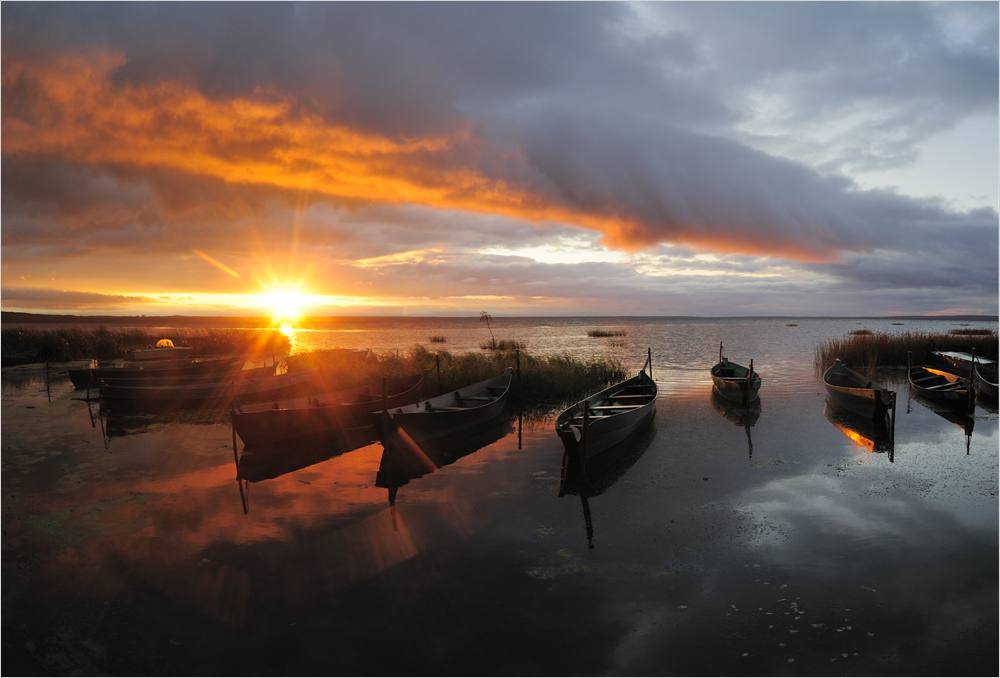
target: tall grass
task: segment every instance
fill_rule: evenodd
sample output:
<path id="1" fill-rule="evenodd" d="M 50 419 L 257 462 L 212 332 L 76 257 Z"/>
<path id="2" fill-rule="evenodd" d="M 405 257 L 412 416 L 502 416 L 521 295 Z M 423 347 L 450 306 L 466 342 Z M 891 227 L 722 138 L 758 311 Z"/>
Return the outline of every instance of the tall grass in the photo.
<path id="1" fill-rule="evenodd" d="M 825 369 L 838 358 L 845 364 L 855 369 L 869 370 L 877 366 L 902 366 L 907 364 L 907 352 L 911 352 L 913 364 L 929 363 L 932 350 L 971 352 L 974 347 L 977 355 L 996 360 L 998 355 L 998 335 L 996 330 L 977 330 L 973 332 L 960 332 L 952 331 L 945 334 L 934 334 L 920 331 L 896 333 L 861 331 L 854 330 L 844 337 L 827 341 L 817 347 L 815 354 L 816 368 Z"/>
<path id="2" fill-rule="evenodd" d="M 608 337 L 622 337 L 627 335 L 627 331 L 623 329 L 613 330 L 594 329 L 587 332 L 588 337 L 595 337 L 599 338 Z"/>
<path id="3" fill-rule="evenodd" d="M 500 374 L 505 368 L 517 366 L 518 354 L 514 351 L 496 351 L 484 354 L 478 353 L 453 354 L 447 351 L 433 353 L 418 345 L 405 354 L 394 352 L 315 352 L 307 360 L 296 355 L 289 368 L 321 367 L 327 375 L 347 387 L 368 383 L 376 383 L 383 378 L 396 378 L 427 370 L 428 376 L 423 397 L 433 397 Z M 629 376 L 623 364 L 614 359 L 583 360 L 569 355 L 535 357 L 520 351 L 520 378 L 511 393 L 511 405 L 530 414 L 545 414 L 580 399 L 609 385 L 623 380 Z"/>
<path id="4" fill-rule="evenodd" d="M 512 351 L 523 348 L 523 344 L 517 340 L 507 339 L 498 339 L 491 337 L 490 341 L 479 344 L 481 349 L 501 352 Z"/>
<path id="5" fill-rule="evenodd" d="M 277 330 L 210 329 L 180 330 L 170 329 L 154 334 L 143 328 L 121 328 L 112 330 L 105 327 L 85 328 L 40 329 L 17 327 L 4 327 L 0 332 L 0 345 L 4 356 L 33 353 L 38 361 L 62 362 L 70 360 L 89 359 L 106 360 L 124 358 L 127 350 L 154 345 L 159 339 L 168 338 L 177 346 L 192 346 L 194 356 L 230 354 L 284 354 L 290 349 L 289 338 Z"/>

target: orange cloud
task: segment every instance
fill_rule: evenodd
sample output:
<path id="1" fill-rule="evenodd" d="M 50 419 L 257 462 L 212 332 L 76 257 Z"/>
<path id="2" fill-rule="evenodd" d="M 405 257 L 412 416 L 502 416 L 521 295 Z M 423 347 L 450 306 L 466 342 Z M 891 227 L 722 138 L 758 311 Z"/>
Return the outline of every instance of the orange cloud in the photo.
<path id="1" fill-rule="evenodd" d="M 603 232 L 605 245 L 634 251 L 663 241 L 665 234 L 634 215 L 626 205 L 573 206 L 524 185 L 485 175 L 465 159 L 485 158 L 520 163 L 523 159 L 503 154 L 465 128 L 443 136 L 392 138 L 332 123 L 298 106 L 294 96 L 258 91 L 253 98 L 213 98 L 180 81 L 149 84 L 117 83 L 112 76 L 127 60 L 122 52 L 96 51 L 81 55 L 64 55 L 47 62 L 21 61 L 5 53 L 3 67 L 2 143 L 4 156 L 48 156 L 79 165 L 115 164 L 120 167 L 169 170 L 240 184 L 314 193 L 347 203 L 413 204 L 508 216 L 535 222 L 552 221 L 573 224 Z M 670 241 L 718 251 L 771 255 L 778 253 L 799 260 L 825 260 L 828 254 L 790 243 L 784 251 L 773 242 L 746 237 L 735 241 L 710 231 L 671 228 Z"/>

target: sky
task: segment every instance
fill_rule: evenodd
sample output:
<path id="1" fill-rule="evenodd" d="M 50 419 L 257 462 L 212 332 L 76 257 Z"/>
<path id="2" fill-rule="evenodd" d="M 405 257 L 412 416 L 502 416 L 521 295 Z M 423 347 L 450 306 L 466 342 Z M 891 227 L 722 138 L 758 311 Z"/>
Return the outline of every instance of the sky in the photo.
<path id="1" fill-rule="evenodd" d="M 96 315 L 474 315 L 829 315 L 998 314 L 998 2 L 370 3 L 2 3 L 0 7 L 2 66 L 0 209 L 3 311 Z"/>

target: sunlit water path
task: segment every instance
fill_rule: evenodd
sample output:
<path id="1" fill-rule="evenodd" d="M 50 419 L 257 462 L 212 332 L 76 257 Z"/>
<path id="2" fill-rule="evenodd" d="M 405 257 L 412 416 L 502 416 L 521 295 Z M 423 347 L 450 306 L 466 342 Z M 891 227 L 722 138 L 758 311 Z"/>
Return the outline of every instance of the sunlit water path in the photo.
<path id="1" fill-rule="evenodd" d="M 387 475 L 380 443 L 319 450 L 295 448 L 258 460 L 234 442 L 225 412 L 116 419 L 85 402 L 57 372 L 46 383 L 44 369 L 5 369 L 2 396 L 4 662 L 7 673 L 355 675 L 930 675 L 987 674 L 995 670 L 998 606 L 997 524 L 998 418 L 996 407 L 978 406 L 972 419 L 942 414 L 909 393 L 901 370 L 886 372 L 887 384 L 900 393 L 895 443 L 889 447 L 829 412 L 813 359 L 817 344 L 855 329 L 947 332 L 955 321 L 767 320 L 500 319 L 490 327 L 498 339 L 516 339 L 532 354 L 614 355 L 635 371 L 651 348 L 660 391 L 655 425 L 590 496 L 558 495 L 563 449 L 549 419 L 512 422 L 482 439 L 462 441 L 423 476 Z M 406 351 L 416 343 L 433 350 L 479 351 L 490 329 L 473 319 L 357 321 L 295 334 L 296 346 Z M 712 399 L 708 369 L 717 359 L 720 340 L 732 360 L 753 362 L 764 377 L 759 409 L 747 420 Z M 622 337 L 589 337 L 597 329 L 626 331 Z"/>

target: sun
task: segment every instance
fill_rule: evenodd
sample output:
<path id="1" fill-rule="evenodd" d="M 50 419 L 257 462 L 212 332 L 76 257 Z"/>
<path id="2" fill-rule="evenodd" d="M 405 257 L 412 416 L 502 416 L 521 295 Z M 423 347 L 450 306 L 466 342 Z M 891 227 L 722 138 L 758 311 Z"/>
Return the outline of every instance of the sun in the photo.
<path id="1" fill-rule="evenodd" d="M 305 307 L 309 304 L 309 297 L 296 291 L 280 290 L 273 290 L 261 296 L 261 305 L 271 309 L 272 323 L 279 326 L 294 326 L 301 321 Z"/>

